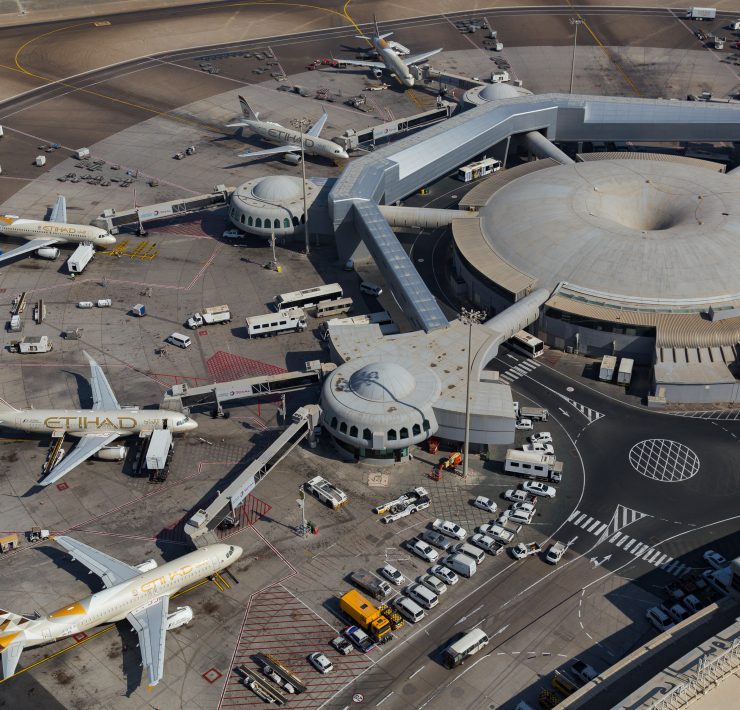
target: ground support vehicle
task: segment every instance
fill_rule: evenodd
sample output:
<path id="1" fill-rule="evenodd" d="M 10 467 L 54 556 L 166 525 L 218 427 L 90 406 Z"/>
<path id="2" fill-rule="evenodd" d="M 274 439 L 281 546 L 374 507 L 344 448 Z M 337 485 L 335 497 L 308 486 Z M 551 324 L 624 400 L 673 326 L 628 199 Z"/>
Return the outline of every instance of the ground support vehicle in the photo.
<path id="1" fill-rule="evenodd" d="M 346 494 L 342 491 L 334 486 L 321 476 L 316 476 L 305 483 L 304 487 L 306 491 L 318 499 L 319 501 L 335 510 L 346 504 L 348 499 Z"/>
<path id="2" fill-rule="evenodd" d="M 422 487 L 418 487 L 413 490 L 393 500 L 379 506 L 373 509 L 374 513 L 385 516 L 380 521 L 386 524 L 402 518 L 429 507 L 430 503 L 430 498 L 426 489 Z"/>
<path id="3" fill-rule="evenodd" d="M 357 586 L 369 594 L 375 599 L 381 601 L 385 601 L 388 597 L 393 595 L 393 590 L 387 582 L 380 579 L 366 569 L 358 569 L 350 574 L 350 581 Z"/>
<path id="4" fill-rule="evenodd" d="M 228 305 L 222 305 L 205 308 L 200 312 L 194 314 L 187 320 L 186 324 L 188 328 L 193 329 L 206 325 L 221 323 L 229 323 L 231 320 L 231 313 Z"/>
<path id="5" fill-rule="evenodd" d="M 382 641 L 391 631 L 390 621 L 367 599 L 355 590 L 351 590 L 340 597 L 340 609 L 375 641 Z"/>
<path id="6" fill-rule="evenodd" d="M 539 554 L 542 551 L 541 544 L 534 542 L 528 543 L 520 543 L 510 549 L 512 554 L 516 559 L 524 559 L 530 556 Z"/>

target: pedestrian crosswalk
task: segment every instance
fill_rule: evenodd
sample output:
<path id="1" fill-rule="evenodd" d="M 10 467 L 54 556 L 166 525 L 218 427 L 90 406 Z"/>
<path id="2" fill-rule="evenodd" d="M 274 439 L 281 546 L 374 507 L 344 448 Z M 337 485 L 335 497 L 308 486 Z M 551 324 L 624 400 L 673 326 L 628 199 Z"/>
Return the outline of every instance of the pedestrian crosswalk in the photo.
<path id="1" fill-rule="evenodd" d="M 519 362 L 513 367 L 500 374 L 500 379 L 509 384 L 530 373 L 536 369 L 541 363 L 537 360 L 524 360 Z"/>
<path id="2" fill-rule="evenodd" d="M 610 523 L 606 523 L 577 509 L 569 516 L 568 521 L 588 533 L 600 538 L 599 542 L 607 542 L 637 559 L 641 560 L 674 576 L 680 577 L 690 570 L 689 566 L 621 531 L 621 529 L 649 515 L 622 505 L 618 505 Z"/>
<path id="3" fill-rule="evenodd" d="M 568 397 L 563 398 L 588 419 L 590 423 L 592 423 L 605 416 L 605 415 L 595 410 L 585 406 Z"/>

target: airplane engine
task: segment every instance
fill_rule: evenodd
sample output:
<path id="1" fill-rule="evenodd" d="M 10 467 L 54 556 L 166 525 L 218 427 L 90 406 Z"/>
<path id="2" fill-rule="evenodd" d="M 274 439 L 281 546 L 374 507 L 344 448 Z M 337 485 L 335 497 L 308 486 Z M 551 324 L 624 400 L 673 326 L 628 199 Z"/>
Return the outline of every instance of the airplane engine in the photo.
<path id="1" fill-rule="evenodd" d="M 283 158 L 285 162 L 294 165 L 299 165 L 301 158 L 299 153 L 286 153 Z"/>
<path id="2" fill-rule="evenodd" d="M 378 68 L 373 68 L 372 72 L 375 78 L 381 78 L 383 74 L 383 70 Z"/>
<path id="3" fill-rule="evenodd" d="M 109 446 L 102 449 L 95 454 L 95 458 L 98 459 L 108 461 L 120 461 L 124 460 L 127 454 L 127 447 L 118 445 L 119 446 Z"/>
<path id="4" fill-rule="evenodd" d="M 60 253 L 60 251 L 58 248 L 52 247 L 44 247 L 39 249 L 35 252 L 38 257 L 51 260 L 56 260 Z"/>
<path id="5" fill-rule="evenodd" d="M 149 559 L 138 565 L 136 565 L 136 568 L 143 573 L 150 571 L 154 569 L 158 566 L 157 562 L 153 559 Z"/>
<path id="6" fill-rule="evenodd" d="M 188 623 L 193 619 L 193 613 L 192 608 L 188 606 L 178 607 L 176 611 L 168 615 L 166 625 L 168 631 Z"/>

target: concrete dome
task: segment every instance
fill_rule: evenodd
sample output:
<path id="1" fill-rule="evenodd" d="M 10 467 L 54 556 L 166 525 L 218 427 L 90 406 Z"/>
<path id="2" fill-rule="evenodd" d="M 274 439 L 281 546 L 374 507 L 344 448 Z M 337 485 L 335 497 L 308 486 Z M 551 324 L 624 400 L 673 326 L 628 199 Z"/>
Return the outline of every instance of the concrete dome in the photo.
<path id="1" fill-rule="evenodd" d="M 520 93 L 516 87 L 503 83 L 493 83 L 482 88 L 478 95 L 482 99 L 486 101 L 499 100 L 505 98 L 519 97 Z"/>
<path id="2" fill-rule="evenodd" d="M 302 194 L 302 187 L 300 179 L 288 176 L 268 176 L 261 179 L 252 189 L 254 196 L 266 201 L 275 202 L 292 199 Z"/>
<path id="3" fill-rule="evenodd" d="M 412 374 L 401 365 L 391 362 L 377 362 L 366 365 L 352 374 L 349 380 L 349 387 L 354 394 L 364 399 L 375 402 L 383 402 L 401 400 L 414 390 L 416 382 Z"/>
<path id="4" fill-rule="evenodd" d="M 653 160 L 620 159 L 580 163 L 546 168 L 509 182 L 496 192 L 481 211 L 481 227 L 485 240 L 502 259 L 535 279 L 538 286 L 553 290 L 561 282 L 604 294 L 612 294 L 628 301 L 648 299 L 684 306 L 740 293 L 740 210 L 736 209 L 740 198 L 740 180 L 709 169 L 688 164 Z"/>

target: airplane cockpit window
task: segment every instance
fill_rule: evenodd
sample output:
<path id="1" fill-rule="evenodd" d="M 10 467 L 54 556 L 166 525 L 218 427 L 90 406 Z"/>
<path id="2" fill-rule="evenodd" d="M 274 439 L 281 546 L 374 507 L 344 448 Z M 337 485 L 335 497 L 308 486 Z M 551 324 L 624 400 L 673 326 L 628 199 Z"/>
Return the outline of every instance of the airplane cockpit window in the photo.
<path id="1" fill-rule="evenodd" d="M 228 558 L 229 557 L 234 553 L 234 546 L 230 546 L 228 551 L 227 551 L 225 556 Z"/>

